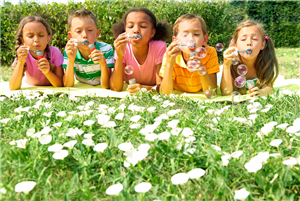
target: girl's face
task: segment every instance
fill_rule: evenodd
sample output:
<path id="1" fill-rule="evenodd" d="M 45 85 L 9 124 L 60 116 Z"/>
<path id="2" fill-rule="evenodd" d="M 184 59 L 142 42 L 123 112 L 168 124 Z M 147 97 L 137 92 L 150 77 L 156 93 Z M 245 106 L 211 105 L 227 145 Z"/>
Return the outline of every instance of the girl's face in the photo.
<path id="1" fill-rule="evenodd" d="M 178 33 L 176 37 L 177 38 L 173 37 L 173 40 L 177 40 L 176 39 L 180 41 L 182 45 L 192 40 L 196 43 L 196 46 L 194 47 L 183 46 L 181 49 L 183 54 L 183 56 L 186 61 L 189 59 L 190 55 L 191 52 L 195 52 L 197 48 L 207 44 L 208 38 L 208 34 L 204 35 L 202 29 L 201 24 L 198 19 L 193 19 L 191 20 L 185 20 L 181 22 L 178 26 Z"/>
<path id="2" fill-rule="evenodd" d="M 135 39 L 131 38 L 130 41 L 131 44 L 136 47 L 143 46 L 149 42 L 150 38 L 154 37 L 155 33 L 155 30 L 152 25 L 150 16 L 149 16 L 143 12 L 132 12 L 128 14 L 126 20 L 126 25 L 125 29 L 126 33 L 130 36 L 140 33 L 139 34 L 143 35 L 141 39 Z"/>
<path id="3" fill-rule="evenodd" d="M 265 44 L 265 40 L 263 40 L 263 37 L 259 31 L 256 26 L 251 26 L 249 27 L 245 27 L 241 29 L 238 36 L 237 43 L 236 45 L 239 51 L 250 49 L 252 50 L 252 54 L 249 55 L 245 53 L 242 53 L 240 52 L 241 57 L 245 60 L 251 60 L 256 59 L 256 58 L 260 51 L 264 49 Z"/>
<path id="4" fill-rule="evenodd" d="M 45 26 L 40 22 L 35 21 L 33 22 L 26 23 L 23 29 L 22 41 L 24 45 L 28 46 L 30 50 L 40 50 L 44 52 L 51 37 L 48 33 Z M 37 54 L 31 52 L 33 56 Z"/>

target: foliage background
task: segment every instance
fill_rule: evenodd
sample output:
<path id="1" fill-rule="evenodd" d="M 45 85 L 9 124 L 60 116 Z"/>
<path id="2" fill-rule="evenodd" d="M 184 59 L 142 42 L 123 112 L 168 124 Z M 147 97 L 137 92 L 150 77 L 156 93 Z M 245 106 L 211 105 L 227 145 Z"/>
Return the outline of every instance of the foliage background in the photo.
<path id="1" fill-rule="evenodd" d="M 26 2 L 19 5 L 13 5 L 9 3 L 5 3 L 1 8 L 1 60 L 2 64 L 11 64 L 14 57 L 15 37 L 18 25 L 21 19 L 29 15 L 38 15 L 44 17 L 53 30 L 52 45 L 59 48 L 63 52 L 66 43 L 68 39 L 67 33 L 68 31 L 67 21 L 68 15 L 72 10 L 84 7 L 94 12 L 98 20 L 100 32 L 99 40 L 112 44 L 114 40 L 111 30 L 111 26 L 118 21 L 129 8 L 136 7 L 145 7 L 151 10 L 156 16 L 158 20 L 165 20 L 172 25 L 179 16 L 188 13 L 196 13 L 203 17 L 207 24 L 209 36 L 209 44 L 214 47 L 217 42 L 223 43 L 225 47 L 227 47 L 237 24 L 246 18 L 251 18 L 263 23 L 268 36 L 274 40 L 276 48 L 281 47 L 300 47 L 300 2 L 294 1 L 215 1 L 211 2 L 201 1 L 193 1 L 181 2 L 172 0 L 168 1 L 122 1 L 87 1 L 84 3 L 76 3 L 70 2 L 67 4 L 56 3 L 48 4 L 40 4 L 36 2 Z"/>

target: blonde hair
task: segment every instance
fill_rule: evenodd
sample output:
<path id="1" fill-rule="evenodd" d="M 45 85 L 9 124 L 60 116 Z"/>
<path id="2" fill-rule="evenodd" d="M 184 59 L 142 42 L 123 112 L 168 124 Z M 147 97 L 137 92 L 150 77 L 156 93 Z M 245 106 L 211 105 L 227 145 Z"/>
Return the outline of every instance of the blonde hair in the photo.
<path id="1" fill-rule="evenodd" d="M 206 24 L 203 18 L 196 14 L 187 14 L 180 16 L 175 22 L 173 28 L 173 35 L 176 36 L 178 35 L 178 28 L 180 23 L 187 20 L 191 20 L 195 19 L 198 20 L 201 25 L 202 31 L 204 36 L 205 35 L 207 34 Z"/>
<path id="2" fill-rule="evenodd" d="M 82 17 L 91 17 L 94 22 L 96 26 L 97 29 L 97 19 L 95 15 L 94 15 L 92 11 L 89 10 L 84 8 L 79 8 L 81 9 L 78 9 L 74 11 L 69 15 L 68 20 L 68 25 L 70 30 L 71 28 L 72 20 L 77 17 L 79 18 Z"/>
<path id="3" fill-rule="evenodd" d="M 254 64 L 258 81 L 258 87 L 261 88 L 265 86 L 269 86 L 273 87 L 273 85 L 278 76 L 279 70 L 278 63 L 275 52 L 274 44 L 271 38 L 265 39 L 265 31 L 262 26 L 262 25 L 257 22 L 253 20 L 248 20 L 241 22 L 235 30 L 234 34 L 233 35 L 233 40 L 230 45 L 230 46 L 234 46 L 237 42 L 238 37 L 241 29 L 247 27 L 255 26 L 258 30 L 260 33 L 262 37 L 262 41 L 265 41 L 265 45 L 263 50 L 260 51 L 256 59 Z M 233 78 L 234 79 L 239 76 L 236 69 L 238 65 L 231 65 L 231 74 Z M 234 85 L 234 90 L 239 90 L 235 88 L 235 86 Z M 241 90 L 244 91 L 246 90 Z"/>
<path id="4" fill-rule="evenodd" d="M 46 21 L 42 17 L 34 16 L 26 16 L 28 17 L 23 18 L 20 23 L 17 30 L 16 37 L 16 46 L 15 48 L 16 58 L 12 66 L 14 66 L 17 62 L 18 58 L 17 55 L 17 51 L 19 47 L 23 44 L 22 40 L 23 36 L 23 29 L 26 24 L 32 22 L 38 22 L 42 23 L 45 28 L 46 28 L 47 34 L 51 36 L 52 38 L 52 32 L 50 27 Z M 46 47 L 45 51 L 47 55 L 47 58 L 50 64 L 50 47 L 51 37 Z M 51 70 L 53 70 L 52 68 Z"/>

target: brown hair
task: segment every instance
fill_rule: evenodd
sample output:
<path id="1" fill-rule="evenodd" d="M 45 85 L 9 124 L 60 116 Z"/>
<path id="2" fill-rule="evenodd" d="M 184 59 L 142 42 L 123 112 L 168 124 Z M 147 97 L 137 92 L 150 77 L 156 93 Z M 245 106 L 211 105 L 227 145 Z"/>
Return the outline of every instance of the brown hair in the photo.
<path id="1" fill-rule="evenodd" d="M 42 17 L 36 16 L 28 16 L 24 18 L 23 18 L 20 23 L 17 30 L 16 39 L 16 46 L 15 48 L 16 58 L 13 64 L 13 65 L 17 63 L 17 51 L 19 47 L 23 44 L 22 40 L 23 36 L 23 29 L 26 24 L 30 22 L 38 22 L 42 23 L 45 28 L 46 28 L 47 34 L 51 36 L 52 38 L 52 31 L 50 27 L 46 21 Z M 45 51 L 47 55 L 47 58 L 50 64 L 50 47 L 51 37 L 46 47 Z M 52 68 L 51 70 L 53 70 Z"/>
<path id="2" fill-rule="evenodd" d="M 187 14 L 180 16 L 175 22 L 173 28 L 173 35 L 176 36 L 177 36 L 178 32 L 178 28 L 180 23 L 186 20 L 191 20 L 195 19 L 199 21 L 200 22 L 203 33 L 203 35 L 206 35 L 207 33 L 206 24 L 203 18 L 196 14 Z"/>
<path id="3" fill-rule="evenodd" d="M 128 14 L 129 14 L 132 12 L 142 12 L 148 15 L 152 24 L 152 26 L 156 31 L 154 37 L 153 36 L 152 40 L 160 40 L 165 41 L 171 39 L 172 35 L 171 30 L 171 26 L 165 21 L 161 21 L 157 22 L 155 15 L 149 9 L 140 7 L 135 7 L 137 8 L 132 8 L 127 11 L 123 16 L 122 20 L 118 23 L 114 24 L 111 29 L 115 38 L 117 38 L 120 34 L 125 32 L 125 27 Z"/>
<path id="4" fill-rule="evenodd" d="M 273 83 L 274 83 L 278 76 L 279 70 L 278 63 L 275 52 L 274 44 L 271 38 L 265 39 L 265 32 L 261 24 L 253 20 L 248 20 L 241 22 L 235 30 L 233 37 L 233 41 L 231 42 L 230 46 L 234 46 L 237 42 L 238 37 L 239 33 L 242 28 L 247 27 L 255 26 L 259 31 L 262 36 L 262 41 L 265 41 L 265 45 L 263 50 L 260 51 L 256 59 L 255 64 L 254 64 L 258 81 L 257 83 L 259 88 L 261 88 L 268 85 L 272 87 L 273 87 Z M 239 76 L 236 69 L 238 65 L 231 65 L 231 73 L 233 80 L 237 77 Z M 246 90 L 244 89 L 240 89 L 236 88 L 233 84 L 234 91 L 241 91 L 242 93 Z M 238 59 L 241 61 L 241 58 Z"/>
<path id="5" fill-rule="evenodd" d="M 97 29 L 97 19 L 95 15 L 94 15 L 92 11 L 89 10 L 84 8 L 79 8 L 81 9 L 78 9 L 74 11 L 69 15 L 68 20 L 68 25 L 70 30 L 71 28 L 71 24 L 73 19 L 77 17 L 79 18 L 82 17 L 87 17 L 87 16 L 92 18 L 95 23 Z"/>

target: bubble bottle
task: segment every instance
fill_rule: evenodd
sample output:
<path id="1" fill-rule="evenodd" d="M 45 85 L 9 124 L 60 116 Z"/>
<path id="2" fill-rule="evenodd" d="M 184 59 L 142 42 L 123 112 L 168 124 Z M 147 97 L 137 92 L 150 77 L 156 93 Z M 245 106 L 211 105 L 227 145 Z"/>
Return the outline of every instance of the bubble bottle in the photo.
<path id="1" fill-rule="evenodd" d="M 253 80 L 247 80 L 247 85 L 250 95 L 252 92 L 252 90 L 255 86 L 255 84 Z"/>

